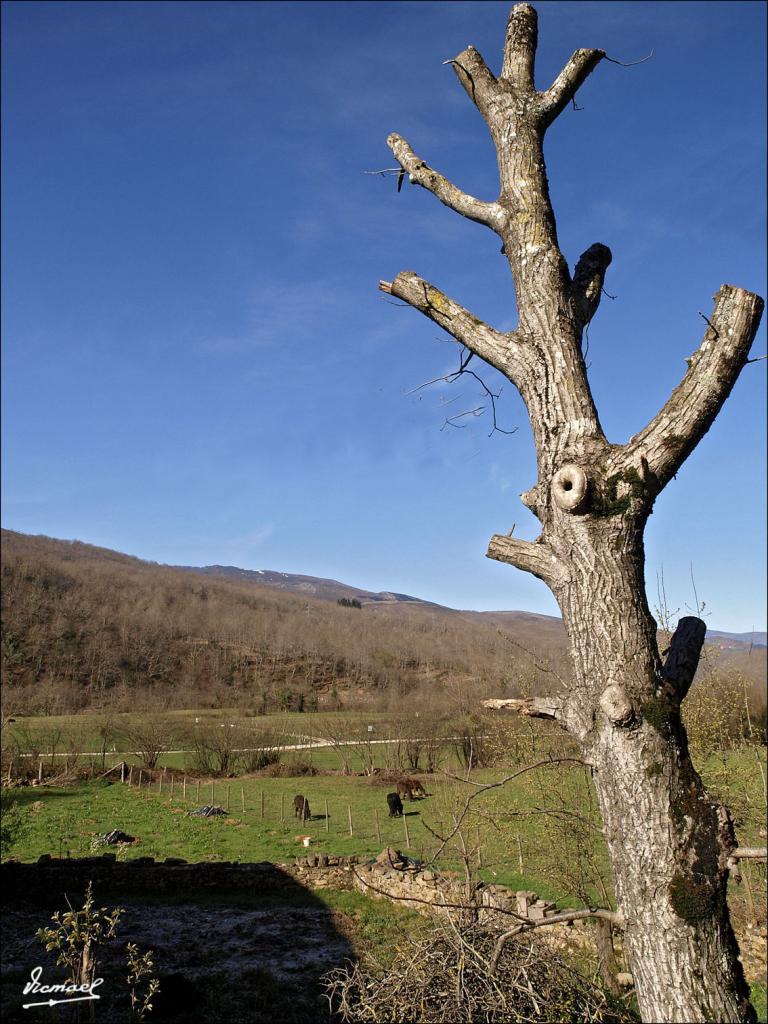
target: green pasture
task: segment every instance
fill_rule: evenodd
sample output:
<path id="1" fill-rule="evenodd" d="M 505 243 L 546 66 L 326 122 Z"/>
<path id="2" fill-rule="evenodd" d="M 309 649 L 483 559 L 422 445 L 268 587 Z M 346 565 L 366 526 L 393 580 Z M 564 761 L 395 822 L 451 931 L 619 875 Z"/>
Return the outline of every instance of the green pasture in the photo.
<path id="1" fill-rule="evenodd" d="M 473 787 L 451 778 L 437 776 L 424 779 L 429 797 L 405 803 L 404 818 L 389 818 L 386 796 L 393 786 L 360 776 L 320 775 L 299 778 L 187 779 L 185 803 L 182 774 L 175 774 L 172 797 L 168 774 L 160 790 L 160 778 L 139 788 L 136 769 L 132 785 L 95 780 L 70 787 L 24 787 L 11 791 L 20 823 L 10 852 L 20 860 L 31 861 L 43 854 L 78 857 L 88 855 L 93 836 L 119 827 L 141 841 L 123 850 L 120 857 L 182 857 L 190 861 L 288 861 L 306 851 L 375 856 L 385 845 L 392 845 L 428 860 L 441 844 L 434 834 L 447 836 Z M 540 772 L 524 775 L 473 800 L 458 835 L 440 857 L 441 867 L 457 869 L 457 850 L 463 841 L 473 868 L 485 879 L 524 888 L 534 885 L 543 896 L 557 895 L 544 881 L 553 849 L 546 816 L 516 812 L 541 801 L 541 782 L 534 777 Z M 560 773 L 560 784 L 569 800 L 585 807 L 589 801 L 583 772 Z M 212 802 L 229 809 L 227 818 L 198 819 L 189 817 L 184 810 Z M 292 800 L 299 792 L 309 800 L 313 818 L 303 823 L 294 817 Z M 499 773 L 487 771 L 473 774 L 473 781 L 492 781 Z M 308 851 L 296 837 L 310 836 Z"/>

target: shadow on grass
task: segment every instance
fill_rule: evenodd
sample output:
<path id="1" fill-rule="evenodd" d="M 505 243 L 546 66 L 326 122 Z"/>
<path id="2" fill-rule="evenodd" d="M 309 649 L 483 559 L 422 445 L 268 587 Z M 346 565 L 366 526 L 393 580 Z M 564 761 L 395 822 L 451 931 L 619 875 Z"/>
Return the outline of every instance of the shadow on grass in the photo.
<path id="1" fill-rule="evenodd" d="M 11 789 L 7 791 L 8 796 L 3 798 L 25 808 L 42 799 L 59 798 L 70 798 L 80 796 L 81 792 L 78 788 L 48 787 L 44 786 L 30 787 L 25 786 Z"/>
<path id="2" fill-rule="evenodd" d="M 35 966 L 43 966 L 43 983 L 61 983 L 66 973 L 34 937 L 36 929 L 49 925 L 52 911 L 81 907 L 86 883 L 92 876 L 96 907 L 123 908 L 116 939 L 98 949 L 98 976 L 105 978 L 100 988 L 99 1020 L 129 1020 L 129 996 L 125 964 L 125 943 L 136 943 L 142 951 L 153 950 L 153 975 L 161 982 L 150 1019 L 161 1024 L 217 1024 L 225 1022 L 312 1024 L 332 1021 L 320 978 L 327 972 L 356 957 L 349 938 L 326 903 L 279 866 L 265 863 L 250 865 L 198 864 L 180 868 L 161 865 L 99 864 L 94 861 L 72 865 L 3 865 L 1 870 L 7 906 L 2 923 L 2 1015 L 4 1022 L 28 1022 L 30 1014 L 22 1009 L 23 988 Z"/>

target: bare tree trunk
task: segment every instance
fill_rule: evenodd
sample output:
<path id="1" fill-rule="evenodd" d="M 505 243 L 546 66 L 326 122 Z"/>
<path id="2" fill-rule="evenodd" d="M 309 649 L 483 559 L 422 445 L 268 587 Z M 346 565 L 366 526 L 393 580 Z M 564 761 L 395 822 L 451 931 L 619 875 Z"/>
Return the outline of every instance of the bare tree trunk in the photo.
<path id="1" fill-rule="evenodd" d="M 538 482 L 521 497 L 543 526 L 534 544 L 499 535 L 491 539 L 488 555 L 536 575 L 550 586 L 558 600 L 569 637 L 575 679 L 571 691 L 527 703 L 527 712 L 555 718 L 578 739 L 586 762 L 591 765 L 613 869 L 619 910 L 626 920 L 626 944 L 643 1019 L 662 1022 L 755 1021 L 726 905 L 727 859 L 736 842 L 727 812 L 708 798 L 690 760 L 679 710 L 697 666 L 706 627 L 698 618 L 682 619 L 663 665 L 644 589 L 643 531 L 655 499 L 711 425 L 745 362 L 763 310 L 760 297 L 726 284 L 719 290 L 700 349 L 690 358 L 688 372 L 656 417 L 624 446 L 610 444 L 604 436 L 589 388 L 582 350 L 582 331 L 596 313 L 612 252 L 597 242 L 579 258 L 572 277 L 558 245 L 542 150 L 544 133 L 605 55 L 601 50 L 577 50 L 548 90 L 538 93 L 533 82 L 538 20 L 530 4 L 514 6 L 508 22 L 501 76 L 495 77 L 472 46 L 452 61 L 457 77 L 485 119 L 497 150 L 501 189 L 498 200 L 488 203 L 467 195 L 422 160 L 399 134 L 388 137 L 390 148 L 412 182 L 422 186 L 455 211 L 494 230 L 501 237 L 515 285 L 519 322 L 514 332 L 498 333 L 410 270 L 379 286 L 438 323 L 470 352 L 496 367 L 517 387 L 528 408 L 537 452 Z"/>

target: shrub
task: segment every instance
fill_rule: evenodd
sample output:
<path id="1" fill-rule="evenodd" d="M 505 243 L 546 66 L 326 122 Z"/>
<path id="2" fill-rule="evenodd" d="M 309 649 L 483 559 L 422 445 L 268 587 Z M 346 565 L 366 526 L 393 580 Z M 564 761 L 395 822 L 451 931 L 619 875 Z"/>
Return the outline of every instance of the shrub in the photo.
<path id="1" fill-rule="evenodd" d="M 269 777 L 286 777 L 313 776 L 319 774 L 318 769 L 308 761 L 297 759 L 279 763 L 268 766 L 265 770 L 265 774 Z"/>
<path id="2" fill-rule="evenodd" d="M 279 764 L 281 760 L 281 751 L 278 749 L 255 749 L 244 751 L 242 755 L 242 764 L 246 772 L 255 772 Z"/>
<path id="3" fill-rule="evenodd" d="M 379 1024 L 418 1020 L 422 1024 L 447 1021 L 492 1021 L 496 1024 L 525 1024 L 536 1021 L 563 1024 L 616 1024 L 638 1020 L 630 1010 L 576 971 L 547 941 L 515 940 L 506 943 L 493 970 L 490 965 L 497 936 L 471 927 L 456 928 L 450 922 L 441 924 L 424 939 L 406 939 L 386 968 L 371 956 L 326 975 L 325 984 L 331 1006 L 345 1024 Z"/>

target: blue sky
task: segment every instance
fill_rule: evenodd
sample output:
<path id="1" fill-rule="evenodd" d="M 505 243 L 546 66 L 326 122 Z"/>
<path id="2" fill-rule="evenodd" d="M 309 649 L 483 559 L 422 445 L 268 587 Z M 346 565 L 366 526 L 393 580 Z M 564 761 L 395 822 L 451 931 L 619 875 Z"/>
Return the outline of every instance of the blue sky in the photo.
<path id="1" fill-rule="evenodd" d="M 332 577 L 369 589 L 401 591 L 464 609 L 518 608 L 556 614 L 555 601 L 540 581 L 483 557 L 489 537 L 516 524 L 516 536 L 533 539 L 539 531 L 518 496 L 535 482 L 534 451 L 524 408 L 509 384 L 497 406 L 500 425 L 518 432 L 489 436 L 489 414 L 441 430 L 447 415 L 484 404 L 471 381 L 408 392 L 457 365 L 456 346 L 416 312 L 388 302 L 376 283 L 412 268 L 501 330 L 516 324 L 509 270 L 494 234 L 451 213 L 424 190 L 363 172 L 393 166 L 385 136 L 396 130 L 429 162 L 470 193 L 494 199 L 499 185 L 487 129 L 445 62 L 472 42 L 497 70 L 508 8 L 506 3 L 7 3 L 3 5 L 4 277 L 3 524 L 15 530 L 79 539 L 168 564 L 223 563 Z M 765 7 L 762 3 L 540 2 L 537 85 L 546 88 L 576 47 L 599 47 L 618 60 L 653 59 L 631 69 L 603 62 L 548 134 L 546 153 L 561 245 L 570 265 L 595 240 L 613 250 L 605 298 L 589 332 L 590 378 L 608 439 L 625 442 L 663 405 L 701 338 L 714 293 L 724 281 L 765 295 Z M 656 575 L 663 570 L 671 608 L 694 604 L 690 567 L 713 629 L 765 629 L 765 361 L 747 366 L 717 423 L 658 501 L 647 531 L 649 598 L 656 604 Z M 752 354 L 766 352 L 764 326 Z"/>

